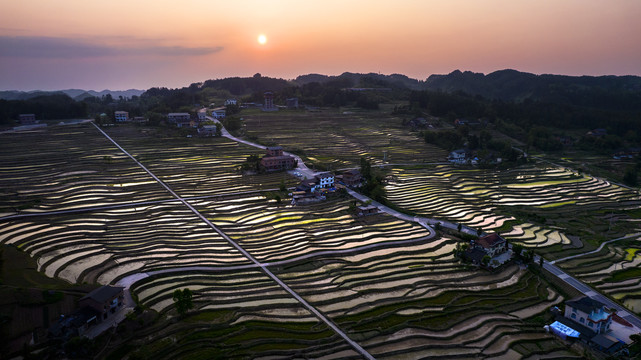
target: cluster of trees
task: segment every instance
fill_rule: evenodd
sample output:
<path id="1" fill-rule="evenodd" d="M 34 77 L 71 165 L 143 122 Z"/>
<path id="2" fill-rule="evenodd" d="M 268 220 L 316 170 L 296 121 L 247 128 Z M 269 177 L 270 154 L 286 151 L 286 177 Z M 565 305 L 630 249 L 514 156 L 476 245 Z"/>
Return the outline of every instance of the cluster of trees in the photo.
<path id="1" fill-rule="evenodd" d="M 370 161 L 361 156 L 360 163 L 360 170 L 363 181 L 363 184 L 361 188 L 361 192 L 365 195 L 375 200 L 376 201 L 386 203 L 386 194 L 384 186 L 384 178 L 383 174 L 379 171 L 373 171 Z"/>
<path id="2" fill-rule="evenodd" d="M 422 133 L 426 143 L 435 145 L 450 151 L 459 148 L 465 147 L 470 150 L 475 151 L 481 164 L 492 154 L 509 162 L 513 162 L 519 160 L 519 152 L 513 148 L 511 144 L 507 141 L 495 140 L 489 132 L 485 130 L 478 132 L 471 132 L 467 126 L 460 126 L 455 130 L 443 130 L 437 131 L 427 130 Z"/>
<path id="3" fill-rule="evenodd" d="M 577 101 L 573 103 L 559 99 L 552 101 L 549 96 L 544 100 L 526 99 L 522 101 L 504 100 L 490 100 L 478 95 L 473 96 L 459 91 L 448 93 L 432 91 L 413 91 L 409 94 L 408 107 L 396 109 L 408 113 L 418 113 L 425 110 L 432 115 L 446 118 L 451 121 L 463 117 L 486 118 L 493 122 L 497 129 L 542 150 L 559 150 L 562 146 L 548 129 L 582 129 L 607 128 L 609 136 L 597 138 L 586 136 L 577 143 L 582 148 L 609 152 L 622 146 L 641 142 L 641 124 L 638 120 L 641 116 L 641 105 L 635 107 L 630 105 L 619 108 L 604 105 L 600 108 L 595 108 Z"/>
<path id="4" fill-rule="evenodd" d="M 176 289 L 173 294 L 173 299 L 175 306 L 177 312 L 182 316 L 186 314 L 189 309 L 193 308 L 193 304 L 192 300 L 193 294 L 189 288 L 186 288 L 182 290 Z"/>
<path id="5" fill-rule="evenodd" d="M 36 115 L 36 119 L 41 120 L 52 120 L 78 118 L 86 117 L 88 105 L 84 102 L 75 102 L 72 98 L 65 94 L 52 94 L 39 96 L 25 100 L 4 100 L 0 99 L 0 124 L 10 124 L 17 119 L 19 114 L 32 113 Z"/>

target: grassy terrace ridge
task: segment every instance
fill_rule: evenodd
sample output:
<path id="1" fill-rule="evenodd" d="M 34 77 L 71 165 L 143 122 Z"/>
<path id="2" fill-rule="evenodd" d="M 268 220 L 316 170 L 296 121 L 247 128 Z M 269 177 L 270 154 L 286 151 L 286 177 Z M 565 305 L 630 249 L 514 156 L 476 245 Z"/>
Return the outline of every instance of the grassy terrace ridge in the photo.
<path id="1" fill-rule="evenodd" d="M 530 325 L 527 319 L 545 311 L 552 304 L 560 302 L 562 298 L 534 275 L 511 266 L 494 275 L 466 270 L 452 256 L 453 242 L 446 239 L 436 243 L 410 246 L 398 252 L 373 251 L 351 256 L 327 257 L 314 268 L 307 270 L 299 267 L 283 268 L 275 273 L 346 330 L 377 358 L 384 358 L 428 356 L 436 351 L 454 357 L 463 357 L 485 351 L 497 355 L 510 351 L 511 343 L 528 343 L 554 339 L 536 326 Z M 498 350 L 492 348 L 492 344 L 501 344 Z"/>
<path id="2" fill-rule="evenodd" d="M 239 254 L 224 240 L 183 206 L 172 204 L 156 204 L 147 206 L 89 212 L 78 215 L 59 215 L 21 220 L 11 220 L 0 223 L 0 241 L 13 245 L 37 259 L 39 271 L 72 282 L 109 283 L 115 279 L 129 273 L 180 266 L 219 266 L 249 264 L 248 260 Z"/>
<path id="3" fill-rule="evenodd" d="M 288 188 L 298 183 L 295 178 L 284 173 L 278 173 L 254 175 L 247 175 L 240 172 L 239 168 L 250 155 L 264 156 L 264 150 L 259 149 L 224 138 L 192 138 L 178 137 L 171 133 L 167 134 L 161 129 L 150 127 L 119 126 L 107 129 L 107 133 L 125 149 L 182 197 L 222 194 L 246 191 L 278 188 L 283 181 Z"/>
<path id="4" fill-rule="evenodd" d="M 608 182 L 555 167 L 529 165 L 501 171 L 491 171 L 479 169 L 464 169 L 447 165 L 440 165 L 427 170 L 397 168 L 393 170 L 386 188 L 389 201 L 418 215 L 445 219 L 485 230 L 499 231 L 507 238 L 531 247 L 536 247 L 549 259 L 559 258 L 577 251 L 587 251 L 594 248 L 606 238 L 615 238 L 637 231 L 639 215 L 637 210 L 641 200 L 635 192 Z"/>
<path id="5" fill-rule="evenodd" d="M 78 125 L 54 126 L 31 131 L 0 134 L 0 213 L 6 215 L 21 212 L 37 212 L 68 209 L 89 205 L 95 206 L 108 205 L 125 201 L 134 201 L 168 199 L 169 195 L 142 170 L 132 162 L 89 124 Z"/>
<path id="6" fill-rule="evenodd" d="M 309 260 L 269 267 L 276 275 L 378 358 L 425 357 L 530 356 L 536 354 L 569 354 L 541 329 L 549 307 L 565 300 L 563 294 L 532 273 L 511 264 L 493 273 L 477 271 L 462 264 L 452 256 L 458 240 L 444 234 L 425 240 L 430 231 L 412 222 L 401 221 L 385 214 L 358 218 L 350 209 L 352 199 L 336 195 L 321 203 L 292 207 L 283 193 L 280 203 L 269 194 L 254 194 L 228 198 L 191 201 L 200 212 L 260 260 L 272 262 L 314 255 Z M 145 205 L 3 221 L 0 225 L 0 241 L 35 259 L 35 267 L 47 275 L 73 283 L 112 283 L 128 274 L 190 266 L 216 266 L 216 271 L 195 270 L 157 274 L 136 282 L 131 289 L 144 312 L 130 315 L 114 335 L 97 340 L 108 344 L 99 358 L 267 358 L 272 357 L 359 358 L 350 347 L 259 270 L 233 268 L 250 263 L 187 209 L 176 202 Z M 469 224 L 489 223 L 523 229 L 522 242 L 535 241 L 540 234 L 561 239 L 556 244 L 564 244 L 561 227 L 546 230 L 532 213 L 529 224 L 504 212 L 495 214 L 477 200 L 490 201 L 506 191 L 516 196 L 533 191 L 486 186 L 493 177 L 491 172 L 424 165 L 432 159 L 442 159 L 446 152 L 430 147 L 401 126 L 397 117 L 384 127 L 385 117 L 371 112 L 341 114 L 313 114 L 314 119 L 335 130 L 323 138 L 301 124 L 289 130 L 291 144 L 281 144 L 288 150 L 306 141 L 319 146 L 303 150 L 321 166 L 353 165 L 363 155 L 380 163 L 385 148 L 392 160 L 417 161 L 413 169 L 392 169 L 388 192 L 391 198 L 404 199 L 394 187 L 415 182 L 407 192 L 416 203 L 395 203 L 419 215 L 425 211 L 418 193 L 450 183 L 452 199 L 436 191 L 445 207 L 456 201 L 481 214 L 469 219 Z M 236 168 L 249 156 L 263 151 L 222 138 L 199 139 L 174 136 L 168 129 L 131 126 L 107 127 L 105 131 L 181 196 L 220 195 L 240 191 L 278 188 L 283 179 L 288 187 L 297 181 L 283 174 L 242 175 Z M 23 154 L 19 161 L 40 178 L 25 186 L 42 192 L 42 203 L 54 210 L 72 204 L 87 207 L 100 186 L 87 188 L 65 185 L 76 180 L 94 184 L 104 173 L 80 173 L 73 163 L 91 170 L 93 160 L 107 161 L 103 154 L 111 150 L 113 167 L 105 166 L 104 171 L 135 177 L 131 182 L 145 182 L 136 167 L 84 125 L 68 127 L 50 127 L 43 133 L 17 135 L 8 154 L 18 152 L 20 142 L 37 135 L 53 157 L 58 146 L 70 147 L 69 157 L 57 163 L 63 173 L 56 173 L 69 195 L 56 195 L 53 188 L 35 186 L 48 175 L 38 165 L 37 148 Z M 537 183 L 537 177 L 559 182 L 572 178 L 573 174 L 534 168 L 508 174 L 515 184 Z M 130 192 L 138 202 L 168 195 L 150 183 L 124 183 L 118 189 Z M 173 291 L 187 287 L 194 291 L 194 308 L 184 319 L 177 316 L 172 298 Z M 279 119 L 277 114 L 248 113 L 246 120 L 248 135 L 256 121 L 277 127 L 292 119 Z M 588 178 L 568 185 L 587 193 L 595 186 L 609 196 L 620 196 L 606 185 Z M 330 251 L 413 240 L 401 246 L 383 246 L 345 254 Z M 461 219 L 467 208 L 443 211 L 443 219 Z M 103 197 L 107 203 L 129 198 L 128 192 L 115 192 Z M 546 197 L 563 183 L 536 187 Z M 35 204 L 35 200 L 24 194 L 14 205 Z M 562 210 L 575 205 L 569 204 L 539 211 Z M 6 168 L 7 174 L 20 175 L 18 168 Z M 358 147 L 369 142 L 371 147 L 363 150 Z M 330 159 L 332 153 L 339 155 L 337 162 Z M 342 121 L 346 134 L 338 132 Z M 560 194 L 554 202 L 565 202 Z M 295 118 L 305 114 L 293 112 Z"/>
<path id="7" fill-rule="evenodd" d="M 577 278 L 594 287 L 603 293 L 618 301 L 629 309 L 636 313 L 641 315 L 641 237 L 609 243 L 599 252 L 558 263 L 563 269 L 573 273 Z"/>
<path id="8" fill-rule="evenodd" d="M 316 114 L 303 111 L 292 111 L 268 113 L 255 110 L 243 111 L 244 126 L 243 133 L 247 139 L 267 145 L 281 145 L 287 150 L 302 156 L 308 166 L 315 166 L 321 169 L 336 169 L 358 166 L 361 156 L 371 160 L 375 164 L 383 163 L 385 150 L 388 162 L 401 163 L 419 163 L 442 161 L 447 155 L 445 151 L 418 139 L 416 134 L 410 132 L 409 127 L 402 125 L 402 117 L 391 116 L 378 111 L 366 111 L 348 108 L 326 109 Z"/>

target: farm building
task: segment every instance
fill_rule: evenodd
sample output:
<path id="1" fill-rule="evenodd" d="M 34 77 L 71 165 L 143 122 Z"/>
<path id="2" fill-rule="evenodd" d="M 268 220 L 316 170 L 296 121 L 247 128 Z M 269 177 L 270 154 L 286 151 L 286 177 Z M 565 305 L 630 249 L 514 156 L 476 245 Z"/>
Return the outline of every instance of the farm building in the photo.
<path id="1" fill-rule="evenodd" d="M 356 186 L 360 185 L 362 178 L 360 171 L 356 169 L 352 169 L 343 173 L 342 176 L 343 183 L 347 186 Z"/>
<path id="2" fill-rule="evenodd" d="M 19 114 L 19 118 L 21 125 L 28 125 L 35 124 L 36 120 L 35 114 Z"/>
<path id="3" fill-rule="evenodd" d="M 586 296 L 581 297 L 570 300 L 565 303 L 566 306 L 564 315 L 565 317 L 583 325 L 587 325 L 591 330 L 598 334 L 608 331 L 612 322 L 612 315 L 615 313 L 606 309 L 604 304 L 601 303 Z"/>
<path id="4" fill-rule="evenodd" d="M 77 336 L 81 336 L 92 326 L 99 322 L 100 313 L 93 308 L 85 307 L 75 311 L 73 314 L 65 316 L 63 315 L 50 326 L 48 330 L 49 333 L 52 338 L 67 339 Z"/>
<path id="5" fill-rule="evenodd" d="M 298 98 L 290 98 L 286 99 L 286 107 L 289 109 L 298 109 L 299 105 L 298 104 Z"/>
<path id="6" fill-rule="evenodd" d="M 129 113 L 126 111 L 115 111 L 114 116 L 116 122 L 125 122 L 129 121 Z"/>
<path id="7" fill-rule="evenodd" d="M 369 206 L 359 206 L 358 209 L 358 214 L 361 216 L 373 215 L 378 213 L 378 209 L 377 207 L 372 205 L 367 205 Z"/>
<path id="8" fill-rule="evenodd" d="M 321 188 L 330 188 L 334 186 L 334 182 L 335 180 L 334 175 L 328 172 L 323 172 L 323 173 L 316 175 L 315 178 Z"/>
<path id="9" fill-rule="evenodd" d="M 274 95 L 272 91 L 268 91 L 264 93 L 264 104 L 262 110 L 265 111 L 277 111 L 278 109 L 274 104 Z"/>
<path id="10" fill-rule="evenodd" d="M 220 107 L 220 108 L 213 109 L 212 113 L 212 117 L 213 117 L 216 119 L 222 119 L 226 117 L 226 110 L 224 107 Z"/>
<path id="11" fill-rule="evenodd" d="M 293 169 L 296 165 L 296 161 L 294 157 L 288 155 L 284 155 L 282 147 L 278 146 L 266 147 L 266 154 L 261 160 L 261 166 L 265 168 L 267 172 Z"/>
<path id="12" fill-rule="evenodd" d="M 217 128 L 215 125 L 204 125 L 198 128 L 198 135 L 202 137 L 215 136 L 216 136 L 216 132 Z"/>
<path id="13" fill-rule="evenodd" d="M 122 306 L 124 297 L 123 293 L 124 287 L 101 286 L 88 294 L 79 300 L 79 304 L 81 308 L 86 307 L 93 309 L 99 313 L 99 321 L 108 317 L 110 313 L 114 313 L 118 308 Z"/>
<path id="14" fill-rule="evenodd" d="M 585 296 L 582 296 L 565 302 L 565 309 L 564 316 L 557 316 L 555 322 L 548 327 L 551 331 L 564 339 L 571 338 L 578 338 L 593 348 L 607 354 L 611 354 L 621 349 L 625 344 L 610 329 L 616 311 L 607 309 L 603 303 Z"/>
<path id="15" fill-rule="evenodd" d="M 448 157 L 448 161 L 455 164 L 464 164 L 468 162 L 469 160 L 469 154 L 467 150 L 463 149 L 458 149 L 451 152 L 450 153 Z"/>
<path id="16" fill-rule="evenodd" d="M 478 248 L 482 250 L 491 257 L 495 256 L 506 251 L 507 251 L 507 244 L 506 240 L 496 233 L 494 233 L 479 238 L 478 240 L 472 242 L 470 247 L 474 247 Z"/>
<path id="17" fill-rule="evenodd" d="M 188 113 L 168 113 L 167 118 L 168 122 L 171 123 L 175 124 L 179 128 L 192 126 L 191 115 Z"/>

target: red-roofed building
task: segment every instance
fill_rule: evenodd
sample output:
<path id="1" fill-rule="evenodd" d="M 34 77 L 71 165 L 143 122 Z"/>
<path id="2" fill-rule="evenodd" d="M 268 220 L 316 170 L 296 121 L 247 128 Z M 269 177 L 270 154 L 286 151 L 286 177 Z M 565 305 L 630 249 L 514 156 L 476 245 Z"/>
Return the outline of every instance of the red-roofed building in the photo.
<path id="1" fill-rule="evenodd" d="M 296 160 L 293 156 L 285 155 L 284 156 L 282 147 L 278 146 L 266 147 L 266 154 L 261 160 L 261 165 L 266 171 L 270 172 L 274 171 L 289 170 L 295 168 L 297 164 Z"/>
<path id="2" fill-rule="evenodd" d="M 494 233 L 481 237 L 473 243 L 473 247 L 481 248 L 485 253 L 491 257 L 495 256 L 506 251 L 507 251 L 507 244 L 506 240 L 501 237 L 498 233 Z"/>

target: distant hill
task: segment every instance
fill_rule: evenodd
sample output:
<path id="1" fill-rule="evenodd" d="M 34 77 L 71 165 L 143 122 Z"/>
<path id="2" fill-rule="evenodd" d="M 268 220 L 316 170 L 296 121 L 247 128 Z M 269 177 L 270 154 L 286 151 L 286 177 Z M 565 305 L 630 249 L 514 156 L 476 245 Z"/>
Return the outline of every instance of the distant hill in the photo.
<path id="1" fill-rule="evenodd" d="M 401 74 L 384 75 L 375 73 L 370 73 L 366 74 L 346 72 L 338 76 L 330 76 L 318 74 L 310 74 L 298 76 L 294 81 L 298 85 L 303 85 L 315 82 L 323 84 L 332 81 L 338 81 L 342 82 L 346 81 L 353 87 L 385 87 L 403 89 L 420 90 L 424 88 L 424 83 L 418 80 L 410 78 Z"/>
<path id="2" fill-rule="evenodd" d="M 140 96 L 145 90 L 130 89 L 128 90 L 103 90 L 99 92 L 93 90 L 67 89 L 66 90 L 44 91 L 37 90 L 28 92 L 11 90 L 7 91 L 0 91 L 0 99 L 11 100 L 25 100 L 44 95 L 61 94 L 65 94 L 76 100 L 81 100 L 88 97 L 101 97 L 110 93 L 114 99 L 118 99 L 120 96 L 129 98 L 133 96 Z"/>
<path id="3" fill-rule="evenodd" d="M 489 99 L 497 99 L 509 101 L 522 101 L 526 99 L 539 100 L 549 102 L 561 102 L 582 105 L 589 105 L 595 102 L 614 102 L 616 97 L 627 97 L 641 94 L 641 77 L 635 76 L 589 76 L 537 75 L 508 69 L 494 72 L 486 75 L 468 71 L 462 72 L 457 70 L 447 75 L 432 75 L 425 81 L 425 89 L 435 91 L 452 92 L 461 91 L 473 95 L 480 95 Z"/>

